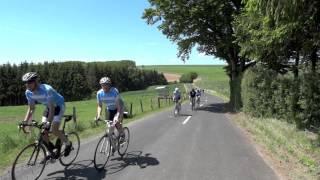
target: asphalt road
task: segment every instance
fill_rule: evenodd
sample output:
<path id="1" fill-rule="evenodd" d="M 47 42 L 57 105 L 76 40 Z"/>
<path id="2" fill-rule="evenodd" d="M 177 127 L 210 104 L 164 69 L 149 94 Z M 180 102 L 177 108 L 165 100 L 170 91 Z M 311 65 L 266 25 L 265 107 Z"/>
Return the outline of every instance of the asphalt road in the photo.
<path id="1" fill-rule="evenodd" d="M 105 171 L 97 172 L 94 167 L 92 161 L 95 148 L 98 138 L 93 138 L 81 144 L 80 154 L 74 164 L 66 168 L 57 163 L 47 165 L 40 179 L 79 179 L 140 180 L 203 180 L 270 180 L 277 179 L 277 177 L 270 167 L 266 164 L 242 133 L 225 115 L 222 108 L 224 103 L 217 98 L 208 95 L 202 98 L 201 106 L 198 111 L 191 112 L 189 103 L 182 106 L 182 115 L 178 117 L 173 117 L 171 110 L 157 113 L 132 123 L 128 125 L 131 135 L 130 144 L 126 155 L 123 160 L 116 156 L 112 157 L 108 163 Z M 0 178 L 3 179 L 9 179 L 7 175 Z"/>

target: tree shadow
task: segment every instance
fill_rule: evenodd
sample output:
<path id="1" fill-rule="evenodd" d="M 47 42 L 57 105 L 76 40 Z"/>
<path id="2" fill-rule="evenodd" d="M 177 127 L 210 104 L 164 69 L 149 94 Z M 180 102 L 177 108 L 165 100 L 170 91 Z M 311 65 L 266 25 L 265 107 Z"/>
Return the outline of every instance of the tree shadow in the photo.
<path id="1" fill-rule="evenodd" d="M 64 170 L 53 172 L 46 175 L 48 176 L 44 179 L 66 180 L 86 179 L 95 179 L 100 180 L 98 179 L 103 179 L 106 177 L 106 173 L 97 173 L 97 171 L 93 166 L 93 161 L 91 160 L 82 160 L 84 161 L 79 161 L 74 163 L 67 167 L 66 166 Z M 63 175 L 55 176 L 58 174 L 62 174 Z M 50 177 L 50 176 L 54 176 L 54 177 Z"/>
<path id="2" fill-rule="evenodd" d="M 205 111 L 215 113 L 235 113 L 235 112 L 231 110 L 229 103 L 210 103 L 212 104 L 207 104 L 201 107 L 199 107 L 195 110 L 200 111 Z"/>
<path id="3" fill-rule="evenodd" d="M 189 116 L 193 116 L 191 114 L 181 113 L 180 112 L 179 116 L 176 117 L 183 116 L 181 117 Z"/>
<path id="4" fill-rule="evenodd" d="M 128 152 L 123 158 L 119 157 L 111 158 L 106 167 L 106 170 L 108 174 L 113 174 L 118 172 L 129 166 L 137 166 L 142 169 L 147 167 L 150 166 L 154 166 L 159 165 L 159 161 L 156 158 L 152 157 L 150 153 L 147 153 L 143 155 L 143 152 L 141 151 L 130 151 L 132 152 Z"/>

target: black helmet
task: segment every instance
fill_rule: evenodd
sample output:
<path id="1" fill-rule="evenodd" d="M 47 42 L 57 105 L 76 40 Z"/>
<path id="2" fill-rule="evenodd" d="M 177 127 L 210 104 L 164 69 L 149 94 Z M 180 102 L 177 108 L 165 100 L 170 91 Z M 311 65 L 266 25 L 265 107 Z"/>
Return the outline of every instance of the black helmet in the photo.
<path id="1" fill-rule="evenodd" d="M 23 82 L 27 82 L 36 80 L 39 76 L 36 72 L 29 72 L 27 73 L 22 76 L 22 80 Z"/>

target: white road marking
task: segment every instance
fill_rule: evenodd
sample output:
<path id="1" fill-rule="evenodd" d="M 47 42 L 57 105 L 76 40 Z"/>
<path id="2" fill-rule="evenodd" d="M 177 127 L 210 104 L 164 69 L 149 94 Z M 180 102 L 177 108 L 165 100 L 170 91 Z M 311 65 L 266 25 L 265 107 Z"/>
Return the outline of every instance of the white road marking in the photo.
<path id="1" fill-rule="evenodd" d="M 189 121 L 192 116 L 188 116 L 183 122 L 182 124 L 184 125 L 185 124 Z"/>

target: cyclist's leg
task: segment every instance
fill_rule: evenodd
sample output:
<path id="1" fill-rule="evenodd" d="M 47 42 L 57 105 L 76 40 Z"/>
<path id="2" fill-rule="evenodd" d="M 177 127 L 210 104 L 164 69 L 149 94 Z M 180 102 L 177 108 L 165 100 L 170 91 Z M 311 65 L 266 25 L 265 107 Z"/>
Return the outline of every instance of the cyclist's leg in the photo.
<path id="1" fill-rule="evenodd" d="M 43 133 L 42 137 L 45 143 L 45 144 L 50 152 L 54 149 L 54 145 L 49 141 L 49 137 L 48 135 L 49 131 L 47 130 Z M 42 123 L 47 123 L 48 121 L 48 114 L 49 110 L 50 109 L 46 108 L 43 113 L 42 119 Z M 48 155 L 51 153 L 47 152 L 47 156 Z"/>
<path id="2" fill-rule="evenodd" d="M 68 140 L 62 131 L 63 130 L 59 130 L 60 125 L 61 121 L 62 118 L 64 114 L 65 108 L 62 104 L 61 106 L 57 106 L 55 109 L 54 119 L 53 117 L 53 119 L 51 129 L 52 127 L 52 133 L 56 136 L 63 142 L 67 144 L 69 144 L 69 141 Z"/>

